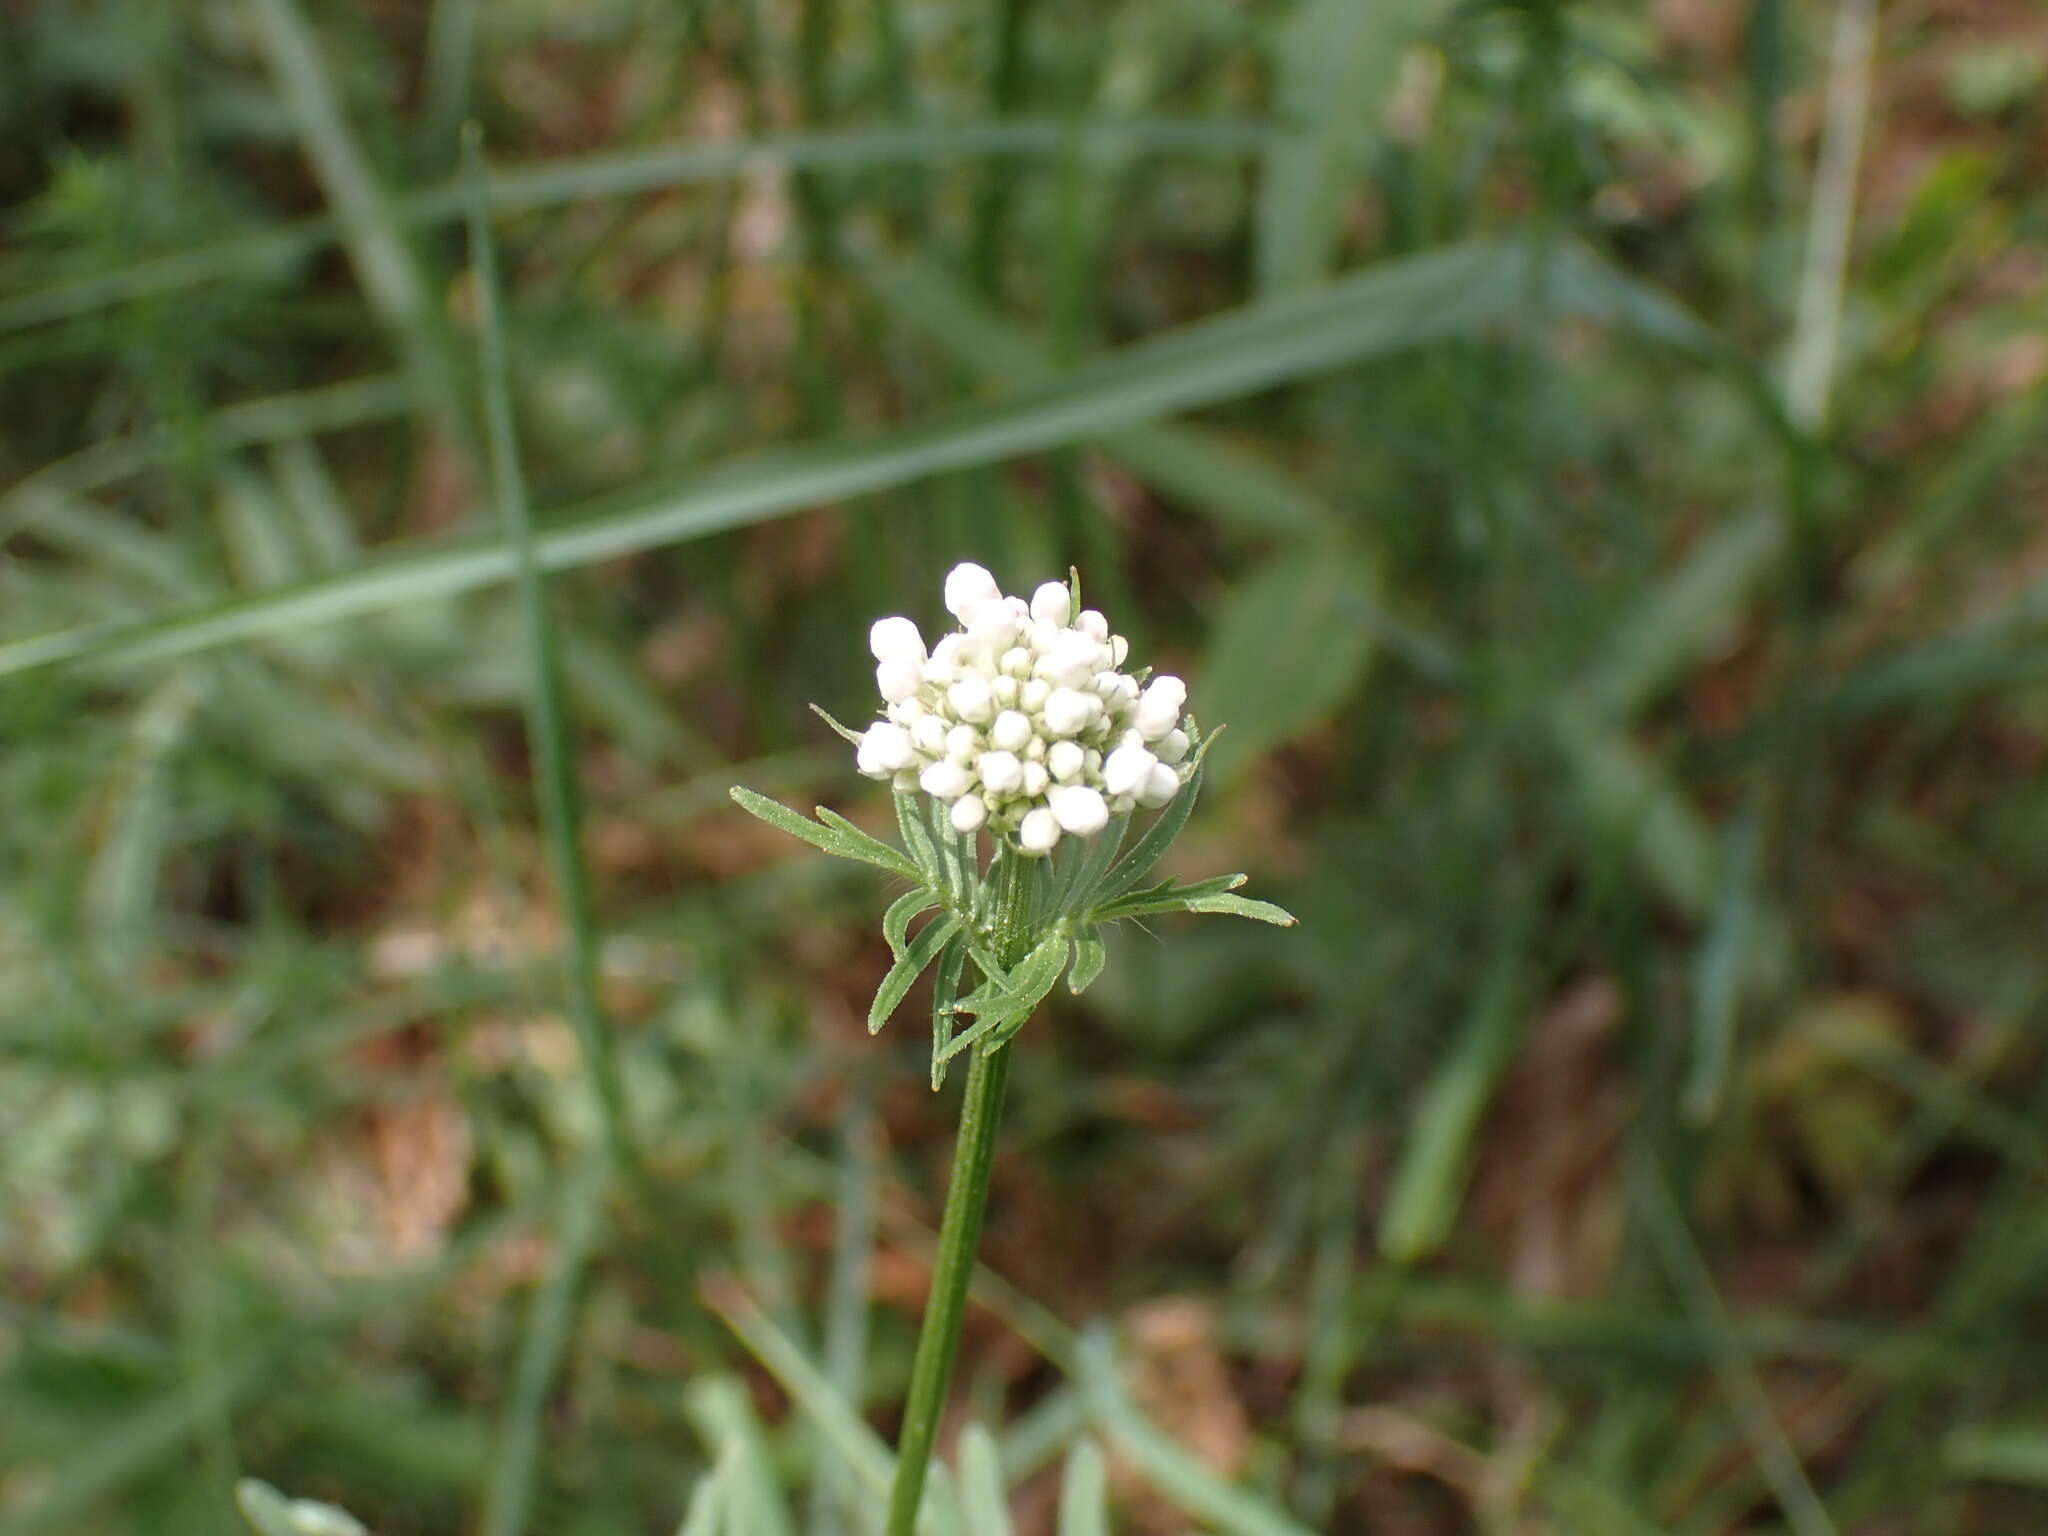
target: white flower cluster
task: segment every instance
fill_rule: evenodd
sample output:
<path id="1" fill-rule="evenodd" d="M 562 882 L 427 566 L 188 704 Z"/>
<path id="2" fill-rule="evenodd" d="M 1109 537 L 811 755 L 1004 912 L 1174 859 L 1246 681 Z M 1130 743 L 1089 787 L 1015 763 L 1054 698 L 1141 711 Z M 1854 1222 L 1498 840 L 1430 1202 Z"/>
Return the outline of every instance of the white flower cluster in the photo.
<path id="1" fill-rule="evenodd" d="M 947 575 L 944 604 L 963 627 L 926 648 L 916 624 L 904 617 L 886 617 L 873 624 L 870 637 L 885 714 L 860 737 L 858 770 L 905 793 L 920 788 L 946 804 L 956 831 L 1011 834 L 1026 853 L 1048 854 L 1064 836 L 1090 836 L 1137 807 L 1163 807 L 1178 792 L 1188 772 L 1189 737 L 1178 725 L 1187 690 L 1180 678 L 1159 675 L 1145 685 L 1121 671 L 1129 646 L 1096 609 L 1074 614 L 1069 586 L 1055 580 L 1039 586 L 1029 601 L 1004 595 L 986 568 L 966 562 Z"/>

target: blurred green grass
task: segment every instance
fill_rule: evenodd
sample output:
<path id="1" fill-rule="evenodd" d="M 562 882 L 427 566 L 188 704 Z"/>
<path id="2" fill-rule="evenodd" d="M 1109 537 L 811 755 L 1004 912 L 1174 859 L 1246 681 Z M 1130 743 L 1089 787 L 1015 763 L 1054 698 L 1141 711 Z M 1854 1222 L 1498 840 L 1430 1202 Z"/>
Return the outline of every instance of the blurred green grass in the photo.
<path id="1" fill-rule="evenodd" d="M 804 704 L 857 718 L 871 689 L 858 638 L 877 612 L 932 613 L 940 572 L 971 556 L 1015 585 L 1077 565 L 1123 629 L 1189 676 L 1201 718 L 1228 722 L 1188 863 L 1249 868 L 1305 921 L 1285 938 L 1161 927 L 1025 1036 L 960 1399 L 998 1434 L 957 1462 L 974 1521 L 1008 1480 L 1019 1531 L 1053 1530 L 1066 1449 L 1100 1435 L 1119 1529 L 2013 1532 L 2048 1521 L 2043 897 L 2048 895 L 2048 590 L 2042 574 L 2048 327 L 2040 93 L 2044 44 L 2017 2 L 1939 23 L 1880 16 L 1864 113 L 1825 115 L 1865 67 L 1826 7 L 1320 1 L 686 4 L 27 1 L 0 11 L 0 1533 L 230 1530 L 239 1474 L 347 1505 L 381 1533 L 669 1531 L 722 1443 L 815 1490 L 799 1523 L 830 1533 L 867 1454 L 824 1390 L 888 1433 L 906 1372 L 951 1103 L 924 1093 L 919 1041 L 858 1027 L 884 956 L 878 884 L 776 848 L 727 811 L 732 780 L 878 814 Z M 458 127 L 478 120 L 501 279 L 501 356 L 462 220 Z M 1126 1388 L 1065 1329 L 1114 1321 Z M 1853 130 L 1859 172 L 1817 181 L 1821 135 Z"/>

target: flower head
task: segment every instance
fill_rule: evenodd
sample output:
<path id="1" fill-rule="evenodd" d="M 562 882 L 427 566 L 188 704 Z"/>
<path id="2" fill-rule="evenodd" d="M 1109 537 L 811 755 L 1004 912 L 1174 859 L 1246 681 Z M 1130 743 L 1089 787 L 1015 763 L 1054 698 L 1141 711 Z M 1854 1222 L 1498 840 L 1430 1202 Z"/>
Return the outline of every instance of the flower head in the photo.
<path id="1" fill-rule="evenodd" d="M 905 617 L 880 618 L 869 630 L 883 715 L 860 737 L 856 764 L 867 777 L 891 781 L 899 792 L 922 791 L 947 804 L 952 826 L 964 833 L 986 828 L 1029 854 L 1050 853 L 1063 837 L 1089 837 L 1135 809 L 1164 807 L 1190 775 L 1187 734 L 1179 727 L 1187 689 L 1179 678 L 1125 673 L 1129 645 L 1096 609 L 1080 610 L 1070 584 L 1048 580 L 1025 598 L 1004 595 L 986 568 L 963 562 L 945 578 L 944 605 L 961 626 L 926 647 L 917 624 Z"/>

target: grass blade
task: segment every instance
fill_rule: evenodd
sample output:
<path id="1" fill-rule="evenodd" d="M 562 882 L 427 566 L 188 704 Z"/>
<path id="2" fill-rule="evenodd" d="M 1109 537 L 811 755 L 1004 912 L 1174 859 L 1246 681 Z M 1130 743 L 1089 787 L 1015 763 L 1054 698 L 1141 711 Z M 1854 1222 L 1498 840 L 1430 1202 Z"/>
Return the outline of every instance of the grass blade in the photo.
<path id="1" fill-rule="evenodd" d="M 999 1449 L 993 1437 L 981 1423 L 975 1421 L 962 1432 L 959 1455 L 961 1496 L 969 1536 L 1014 1536 L 1008 1508 Z"/>
<path id="2" fill-rule="evenodd" d="M 602 1154 L 591 1156 L 562 1182 L 560 1206 L 550 1224 L 553 1252 L 548 1276 L 534 1298 L 521 1341 L 499 1436 L 498 1451 L 484 1499 L 481 1528 L 485 1536 L 521 1536 L 527 1528 L 534 1482 L 542 1460 L 542 1421 L 556 1368 L 570 1335 L 581 1278 L 600 1236 L 604 1193 L 612 1165 Z"/>
<path id="3" fill-rule="evenodd" d="M 1092 1438 L 1085 1438 L 1077 1443 L 1069 1455 L 1063 1473 L 1059 1506 L 1057 1536 L 1108 1536 L 1108 1498 L 1106 1464 L 1100 1448 Z"/>
<path id="4" fill-rule="evenodd" d="M 466 135 L 465 159 L 472 195 L 470 233 L 481 298 L 482 367 L 492 475 L 524 617 L 531 673 L 528 724 L 548 842 L 565 910 L 570 952 L 569 981 L 570 1014 L 593 1091 L 607 1152 L 614 1161 L 624 1162 L 627 1150 L 621 1094 L 599 996 L 598 975 L 600 942 L 581 838 L 581 806 L 553 625 L 548 613 L 511 412 L 495 253 L 482 201 L 482 152 L 479 132 L 472 126 Z"/>
<path id="5" fill-rule="evenodd" d="M 424 395 L 459 442 L 467 440 L 456 367 L 443 318 L 413 250 L 383 190 L 350 131 L 316 39 L 296 0 L 249 0 L 261 22 L 260 33 L 282 96 L 325 192 L 334 205 L 351 261 L 369 304 L 387 329 Z"/>
<path id="6" fill-rule="evenodd" d="M 999 405 L 967 407 L 891 432 L 747 458 L 671 493 L 584 507 L 534 531 L 534 558 L 546 570 L 571 568 L 759 523 L 811 507 L 900 487 L 928 477 L 1112 435 L 1122 429 L 1454 336 L 1479 333 L 1511 321 L 1526 305 L 1528 256 L 1519 243 L 1473 242 L 1386 262 L 1298 299 L 1254 305 L 1186 325 L 1142 343 L 1096 357 Z M 514 577 L 517 556 L 505 541 L 475 538 L 406 548 L 342 575 L 137 622 L 95 625 L 34 635 L 0 646 L 0 676 L 71 660 L 137 660 L 177 654 L 471 590 Z M 1554 252 L 1545 277 L 1602 266 L 1584 253 Z M 1631 286 L 1610 272 L 1609 285 Z"/>

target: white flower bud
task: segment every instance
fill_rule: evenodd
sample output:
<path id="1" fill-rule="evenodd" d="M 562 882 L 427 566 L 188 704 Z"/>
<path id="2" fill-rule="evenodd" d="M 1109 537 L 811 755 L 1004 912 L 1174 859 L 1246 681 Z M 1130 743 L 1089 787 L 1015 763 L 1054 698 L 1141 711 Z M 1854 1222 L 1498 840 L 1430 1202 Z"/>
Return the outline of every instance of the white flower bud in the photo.
<path id="1" fill-rule="evenodd" d="M 1057 738 L 1075 735 L 1090 719 L 1090 696 L 1062 687 L 1054 690 L 1045 700 L 1042 717 L 1045 730 Z"/>
<path id="2" fill-rule="evenodd" d="M 1112 796 L 1134 795 L 1140 791 L 1157 760 L 1152 753 L 1142 746 L 1126 744 L 1111 752 L 1102 765 L 1103 788 Z"/>
<path id="3" fill-rule="evenodd" d="M 914 696 L 888 705 L 887 714 L 899 723 L 909 726 L 929 713 L 921 698 Z"/>
<path id="4" fill-rule="evenodd" d="M 954 714 L 961 720 L 976 724 L 985 724 L 993 718 L 994 704 L 991 688 L 986 680 L 976 675 L 968 675 L 948 688 L 947 698 Z"/>
<path id="5" fill-rule="evenodd" d="M 1004 652 L 999 661 L 999 669 L 1004 675 L 1014 679 L 1022 680 L 1030 676 L 1033 662 L 1033 653 L 1025 647 L 1017 646 Z"/>
<path id="6" fill-rule="evenodd" d="M 894 703 L 908 699 L 918 691 L 924 682 L 923 667 L 918 658 L 898 653 L 882 660 L 876 670 L 877 686 L 884 700 Z"/>
<path id="7" fill-rule="evenodd" d="M 908 618 L 891 616 L 877 620 L 870 628 L 870 651 L 879 662 L 895 656 L 908 656 L 919 662 L 925 660 L 925 647 L 916 624 Z"/>
<path id="8" fill-rule="evenodd" d="M 946 734 L 944 745 L 945 757 L 964 766 L 973 761 L 983 749 L 981 735 L 969 725 L 954 725 Z"/>
<path id="9" fill-rule="evenodd" d="M 879 779 L 891 777 L 894 770 L 883 766 L 865 734 L 857 746 L 856 759 L 857 771 L 865 777 Z"/>
<path id="10" fill-rule="evenodd" d="M 944 582 L 944 607 L 964 624 L 968 622 L 973 606 L 978 602 L 1001 599 L 1000 589 L 993 575 L 985 568 L 972 562 L 965 562 L 953 568 Z"/>
<path id="11" fill-rule="evenodd" d="M 947 728 L 942 718 L 932 714 L 926 714 L 916 719 L 911 728 L 911 734 L 914 745 L 921 754 L 935 757 L 943 754 L 946 746 Z"/>
<path id="12" fill-rule="evenodd" d="M 1135 725 L 1147 742 L 1161 739 L 1176 727 L 1186 696 L 1186 685 L 1178 678 L 1168 674 L 1155 678 L 1144 690 L 1137 704 Z"/>
<path id="13" fill-rule="evenodd" d="M 1034 734 L 1029 739 L 1024 750 L 1024 755 L 1027 760 L 1034 761 L 1041 761 L 1045 758 L 1047 750 L 1047 741 L 1041 736 Z"/>
<path id="14" fill-rule="evenodd" d="M 1024 768 L 1018 757 L 1008 751 L 990 751 L 982 754 L 978 760 L 978 771 L 984 789 L 990 796 L 1004 796 L 1013 792 L 1023 784 Z"/>
<path id="15" fill-rule="evenodd" d="M 1050 776 L 1043 762 L 1035 760 L 1029 760 L 1024 763 L 1021 791 L 1025 798 L 1034 799 L 1047 791 Z"/>
<path id="16" fill-rule="evenodd" d="M 1010 646 L 1018 630 L 1018 618 L 1004 599 L 983 599 L 973 604 L 965 621 L 969 633 L 973 640 L 999 654 Z"/>
<path id="17" fill-rule="evenodd" d="M 1190 748 L 1190 739 L 1184 730 L 1177 728 L 1167 733 L 1158 743 L 1155 750 L 1160 761 L 1170 764 L 1179 764 L 1185 759 Z"/>
<path id="18" fill-rule="evenodd" d="M 891 774 L 912 765 L 917 757 L 911 734 L 898 724 L 877 722 L 862 737 L 860 753 L 869 755 L 880 768 Z"/>
<path id="19" fill-rule="evenodd" d="M 1030 599 L 1029 610 L 1035 620 L 1058 627 L 1064 627 L 1069 621 L 1071 614 L 1071 594 L 1067 583 L 1058 581 L 1048 581 L 1037 588 Z"/>
<path id="20" fill-rule="evenodd" d="M 1041 679 L 1034 678 L 1022 684 L 1019 696 L 1019 703 L 1024 712 L 1031 713 L 1041 710 L 1045 705 L 1052 691 L 1052 686 Z"/>
<path id="21" fill-rule="evenodd" d="M 1155 763 L 1149 772 L 1145 783 L 1137 797 L 1139 804 L 1149 809 L 1155 809 L 1163 806 L 1173 799 L 1180 786 L 1180 780 L 1174 768 L 1164 763 Z"/>
<path id="22" fill-rule="evenodd" d="M 999 707 L 1010 708 L 1016 704 L 1022 687 L 1016 678 L 1005 675 L 998 675 L 991 680 L 990 687 L 993 699 Z"/>
<path id="23" fill-rule="evenodd" d="M 963 795 L 954 801 L 949 813 L 949 821 L 957 833 L 968 834 L 977 831 L 986 821 L 989 810 L 985 801 L 980 795 L 970 793 Z"/>
<path id="24" fill-rule="evenodd" d="M 1068 630 L 1062 634 L 1034 667 L 1035 673 L 1057 687 L 1083 688 L 1088 685 L 1096 669 L 1098 648 L 1095 642 L 1084 635 Z"/>
<path id="25" fill-rule="evenodd" d="M 952 801 L 965 794 L 972 784 L 966 768 L 948 758 L 928 765 L 919 776 L 918 782 L 925 792 L 943 801 Z"/>
<path id="26" fill-rule="evenodd" d="M 1109 818 L 1108 808 L 1101 794 L 1095 789 L 1082 785 L 1062 785 L 1051 788 L 1047 793 L 1048 805 L 1063 831 L 1078 836 L 1092 835 L 1105 827 Z"/>
<path id="27" fill-rule="evenodd" d="M 1019 845 L 1028 853 L 1038 854 L 1049 853 L 1057 844 L 1061 835 L 1060 825 L 1051 810 L 1041 807 L 1028 812 L 1023 818 L 1018 829 Z"/>
<path id="28" fill-rule="evenodd" d="M 907 769 L 897 773 L 892 780 L 892 788 L 895 793 L 904 794 L 912 793 L 920 787 L 920 775 L 916 769 Z"/>
<path id="29" fill-rule="evenodd" d="M 1106 618 L 1100 611 L 1092 609 L 1082 610 L 1073 627 L 1096 642 L 1107 642 L 1110 633 Z"/>
<path id="30" fill-rule="evenodd" d="M 1129 640 L 1121 635 L 1112 635 L 1109 642 L 1111 650 L 1112 665 L 1120 667 L 1127 661 L 1129 653 Z"/>
<path id="31" fill-rule="evenodd" d="M 1015 710 L 1005 710 L 996 717 L 989 733 L 990 740 L 995 747 L 1010 752 L 1022 751 L 1033 736 L 1032 724 L 1027 716 Z"/>
<path id="32" fill-rule="evenodd" d="M 1076 742 L 1069 740 L 1054 742 L 1046 753 L 1045 760 L 1052 777 L 1062 782 L 1072 781 L 1081 775 L 1085 767 L 1084 749 Z"/>

